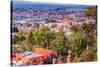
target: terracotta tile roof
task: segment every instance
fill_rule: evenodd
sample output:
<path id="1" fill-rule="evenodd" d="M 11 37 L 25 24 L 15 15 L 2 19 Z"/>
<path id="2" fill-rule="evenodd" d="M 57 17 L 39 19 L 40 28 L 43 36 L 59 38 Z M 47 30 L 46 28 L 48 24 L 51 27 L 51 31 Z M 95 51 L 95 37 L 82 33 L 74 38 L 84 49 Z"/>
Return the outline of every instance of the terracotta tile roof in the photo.
<path id="1" fill-rule="evenodd" d="M 32 51 L 38 54 L 46 56 L 47 55 L 51 55 L 49 54 L 53 53 L 53 50 L 49 50 L 41 48 L 33 48 Z"/>

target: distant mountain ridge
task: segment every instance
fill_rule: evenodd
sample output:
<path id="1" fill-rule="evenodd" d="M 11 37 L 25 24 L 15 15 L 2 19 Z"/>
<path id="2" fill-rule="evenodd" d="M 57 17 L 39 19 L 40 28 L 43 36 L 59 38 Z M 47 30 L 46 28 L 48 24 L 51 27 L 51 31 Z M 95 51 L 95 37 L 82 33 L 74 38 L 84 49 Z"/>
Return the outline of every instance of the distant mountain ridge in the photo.
<path id="1" fill-rule="evenodd" d="M 55 3 L 46 3 L 38 2 L 24 1 L 12 1 L 12 4 L 11 2 L 13 9 L 20 8 L 27 8 L 25 9 L 32 8 L 47 8 L 49 9 L 52 8 L 50 9 L 54 8 L 52 9 L 57 8 L 85 8 L 89 6 L 92 6 L 90 5 L 82 5 L 68 4 L 63 4 L 57 3 L 59 4 Z"/>

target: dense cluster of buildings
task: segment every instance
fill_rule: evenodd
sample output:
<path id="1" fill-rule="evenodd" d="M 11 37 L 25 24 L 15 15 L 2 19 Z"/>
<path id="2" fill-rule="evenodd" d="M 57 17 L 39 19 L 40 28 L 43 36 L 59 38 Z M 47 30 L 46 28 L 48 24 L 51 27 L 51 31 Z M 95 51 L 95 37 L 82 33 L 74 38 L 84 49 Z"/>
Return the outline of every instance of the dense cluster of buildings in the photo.
<path id="1" fill-rule="evenodd" d="M 16 27 L 19 29 L 17 30 L 23 31 L 25 30 L 26 32 L 30 30 L 34 30 L 38 28 L 39 27 L 43 26 L 47 27 L 52 30 L 57 32 L 62 31 L 62 32 L 66 32 L 70 31 L 70 27 L 74 25 L 74 26 L 81 25 L 83 23 L 93 23 L 97 21 L 93 18 L 85 18 L 84 15 L 84 11 L 87 9 L 75 9 L 69 8 L 71 9 L 66 8 L 68 9 L 63 8 L 53 9 L 35 9 L 29 8 L 31 9 L 23 9 L 25 8 L 20 9 L 22 8 L 13 10 L 12 15 L 13 16 L 12 19 L 12 27 Z"/>
<path id="2" fill-rule="evenodd" d="M 69 8 L 71 9 L 67 8 L 68 9 L 64 8 L 50 9 L 34 9 L 30 8 L 30 9 L 19 8 L 12 11 L 14 12 L 12 13 L 14 21 L 15 20 L 28 20 L 32 19 L 30 20 L 36 22 L 34 21 L 38 22 L 36 21 L 42 21 L 46 19 L 60 18 L 63 18 L 64 15 L 70 15 L 75 14 L 77 15 L 74 15 L 78 17 L 80 13 L 80 16 L 82 16 L 85 10 L 86 9 L 73 9 Z"/>

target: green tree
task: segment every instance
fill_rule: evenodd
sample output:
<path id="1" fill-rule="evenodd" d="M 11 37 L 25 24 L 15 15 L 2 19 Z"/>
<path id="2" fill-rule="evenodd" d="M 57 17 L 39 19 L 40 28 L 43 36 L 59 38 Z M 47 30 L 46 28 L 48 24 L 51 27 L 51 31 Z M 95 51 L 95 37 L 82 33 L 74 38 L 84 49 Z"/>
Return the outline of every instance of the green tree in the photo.
<path id="1" fill-rule="evenodd" d="M 16 44 L 22 44 L 22 43 L 25 39 L 25 37 L 22 32 L 17 32 L 15 36 L 12 40 L 13 43 Z"/>
<path id="2" fill-rule="evenodd" d="M 86 48 L 87 41 L 86 40 L 86 35 L 80 32 L 73 32 L 72 38 L 73 48 L 72 46 L 72 51 L 74 56 L 79 56 L 82 51 Z"/>
<path id="3" fill-rule="evenodd" d="M 34 45 L 34 36 L 32 31 L 30 31 L 27 35 L 26 39 L 27 43 L 27 49 L 30 50 L 31 50 L 33 45 Z"/>
<path id="4" fill-rule="evenodd" d="M 34 36 L 35 44 L 40 46 L 44 48 L 48 48 L 49 41 L 52 35 L 51 31 L 47 28 L 41 28 L 33 32 Z"/>
<path id="5" fill-rule="evenodd" d="M 57 33 L 55 31 L 55 37 L 52 41 L 51 39 L 50 46 L 52 49 L 57 51 L 59 57 L 60 56 L 65 56 L 67 52 L 66 48 L 67 50 L 65 43 L 65 38 L 64 33 L 59 33 L 61 32 Z"/>
<path id="6" fill-rule="evenodd" d="M 74 26 L 72 29 L 73 35 L 72 33 L 71 39 L 72 43 L 71 43 L 70 47 L 72 51 L 72 53 L 74 57 L 74 61 L 76 62 L 80 61 L 78 62 L 83 61 L 91 61 L 96 60 L 97 56 L 97 51 L 96 53 L 97 49 L 97 44 L 96 46 L 97 41 L 96 28 L 96 23 L 92 24 L 88 24 L 84 23 L 83 25 L 76 27 Z"/>

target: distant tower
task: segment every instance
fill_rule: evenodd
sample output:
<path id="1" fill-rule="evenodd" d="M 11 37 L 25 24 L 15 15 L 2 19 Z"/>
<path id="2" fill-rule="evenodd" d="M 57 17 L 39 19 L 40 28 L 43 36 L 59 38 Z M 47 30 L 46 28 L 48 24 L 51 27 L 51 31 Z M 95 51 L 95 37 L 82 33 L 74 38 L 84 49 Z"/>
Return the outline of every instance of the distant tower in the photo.
<path id="1" fill-rule="evenodd" d="M 65 15 L 63 19 L 63 23 L 66 29 L 66 31 L 69 31 L 70 29 L 71 24 L 70 21 L 70 17 L 66 15 Z"/>
<path id="2" fill-rule="evenodd" d="M 65 15 L 63 21 L 65 21 L 69 22 L 70 18 L 70 17 Z"/>
<path id="3" fill-rule="evenodd" d="M 65 15 L 63 20 L 66 25 L 69 26 L 70 26 L 70 17 Z"/>

